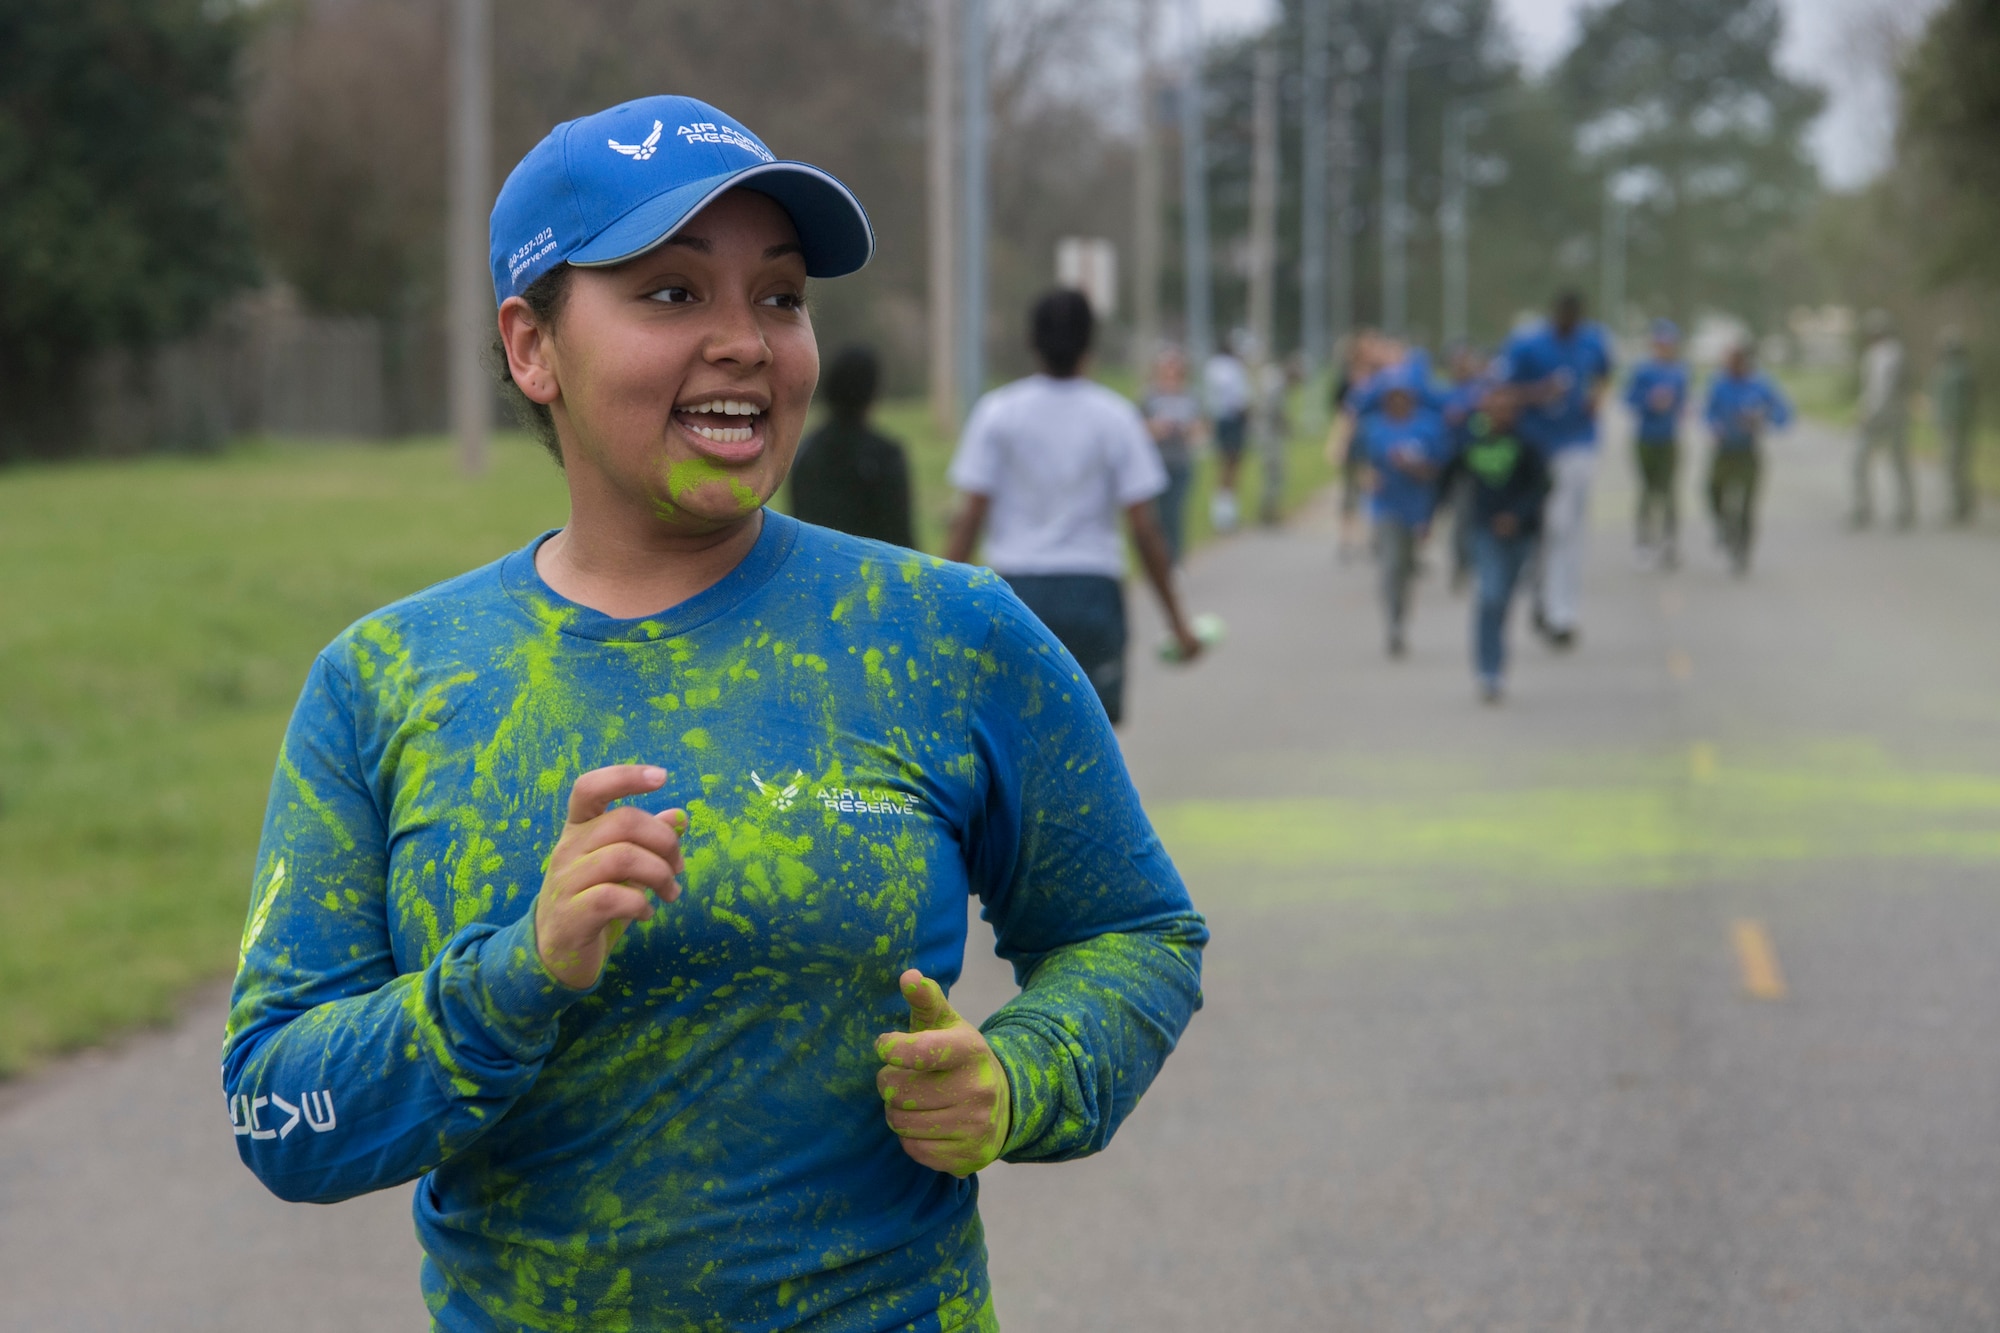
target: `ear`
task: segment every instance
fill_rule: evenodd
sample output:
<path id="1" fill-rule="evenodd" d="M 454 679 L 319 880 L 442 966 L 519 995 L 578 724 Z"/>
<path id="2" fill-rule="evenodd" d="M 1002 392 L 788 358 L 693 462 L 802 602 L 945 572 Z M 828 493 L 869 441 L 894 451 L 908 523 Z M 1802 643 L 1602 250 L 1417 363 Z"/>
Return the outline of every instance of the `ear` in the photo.
<path id="1" fill-rule="evenodd" d="M 498 321 L 500 336 L 511 376 L 524 395 L 532 401 L 545 406 L 553 403 L 560 395 L 557 364 L 552 331 L 542 325 L 526 301 L 517 296 L 508 298 L 499 308 Z"/>

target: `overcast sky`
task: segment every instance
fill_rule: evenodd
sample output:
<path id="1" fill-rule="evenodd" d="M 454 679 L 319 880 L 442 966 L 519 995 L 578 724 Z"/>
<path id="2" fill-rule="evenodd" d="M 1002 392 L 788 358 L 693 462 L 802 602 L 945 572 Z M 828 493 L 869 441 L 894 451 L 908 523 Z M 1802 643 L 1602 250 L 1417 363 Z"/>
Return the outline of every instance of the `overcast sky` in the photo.
<path id="1" fill-rule="evenodd" d="M 1794 74 L 1820 84 L 1831 94 L 1828 110 L 1814 130 L 1813 145 L 1827 179 L 1838 187 L 1862 183 L 1880 169 L 1887 151 L 1892 105 L 1885 82 L 1852 55 L 1856 27 L 1868 14 L 1889 13 L 1906 27 L 1936 6 L 1937 0 L 1781 0 L 1789 18 L 1783 60 Z M 1560 56 L 1574 37 L 1576 11 L 1593 0 L 1498 0 L 1532 68 L 1543 68 Z M 1245 27 L 1264 21 L 1272 8 L 1270 0 L 1201 0 L 1205 23 L 1215 30 Z"/>

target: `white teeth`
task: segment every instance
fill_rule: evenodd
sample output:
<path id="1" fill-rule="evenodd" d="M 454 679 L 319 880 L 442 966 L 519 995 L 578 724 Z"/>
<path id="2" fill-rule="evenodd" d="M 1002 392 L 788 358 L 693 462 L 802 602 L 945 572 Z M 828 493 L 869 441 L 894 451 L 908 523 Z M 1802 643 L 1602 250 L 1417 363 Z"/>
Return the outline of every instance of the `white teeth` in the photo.
<path id="1" fill-rule="evenodd" d="M 687 427 L 693 434 L 711 442 L 728 444 L 748 442 L 754 438 L 755 428 L 748 426 L 722 428 L 690 423 Z"/>
<path id="2" fill-rule="evenodd" d="M 760 414 L 761 409 L 752 403 L 737 400 L 710 400 L 703 403 L 690 406 L 680 409 L 690 413 L 713 414 L 736 416 L 755 416 Z"/>

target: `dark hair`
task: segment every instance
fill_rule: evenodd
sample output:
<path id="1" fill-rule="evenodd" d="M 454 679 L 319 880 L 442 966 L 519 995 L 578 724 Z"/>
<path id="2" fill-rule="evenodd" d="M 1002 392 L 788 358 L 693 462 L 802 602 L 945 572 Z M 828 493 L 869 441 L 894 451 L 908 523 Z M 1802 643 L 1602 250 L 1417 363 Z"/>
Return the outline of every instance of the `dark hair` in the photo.
<path id="1" fill-rule="evenodd" d="M 1558 292 L 1553 303 L 1553 308 L 1558 317 L 1581 318 L 1586 308 L 1585 298 L 1580 291 L 1573 289 L 1565 289 Z"/>
<path id="2" fill-rule="evenodd" d="M 560 466 L 563 460 L 552 413 L 549 407 L 529 399 L 512 377 L 503 345 L 497 336 L 490 350 L 502 392 L 523 427 L 532 433 Z M 561 264 L 538 278 L 520 294 L 540 325 L 552 331 L 561 315 L 568 294 L 573 269 L 567 264 Z"/>
<path id="3" fill-rule="evenodd" d="M 1030 325 L 1030 344 L 1048 372 L 1059 379 L 1073 376 L 1090 347 L 1094 330 L 1094 318 L 1087 298 L 1079 290 L 1063 288 L 1050 291 L 1037 300 L 1032 310 Z"/>
<path id="4" fill-rule="evenodd" d="M 834 357 L 824 377 L 822 392 L 833 416 L 845 422 L 858 423 L 865 417 L 876 396 L 879 378 L 879 361 L 873 349 L 862 345 L 850 345 L 841 349 Z"/>

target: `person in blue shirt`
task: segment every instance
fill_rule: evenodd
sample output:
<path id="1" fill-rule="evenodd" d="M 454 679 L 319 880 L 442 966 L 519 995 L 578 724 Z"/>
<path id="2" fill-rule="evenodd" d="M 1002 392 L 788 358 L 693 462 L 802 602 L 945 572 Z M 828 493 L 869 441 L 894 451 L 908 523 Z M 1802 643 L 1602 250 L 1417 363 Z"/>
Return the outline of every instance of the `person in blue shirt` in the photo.
<path id="1" fill-rule="evenodd" d="M 1497 704 L 1502 696 L 1506 659 L 1506 625 L 1517 584 L 1540 536 L 1549 484 L 1548 468 L 1544 454 L 1524 441 L 1518 428 L 1518 389 L 1508 385 L 1490 385 L 1465 424 L 1463 442 L 1447 468 L 1446 483 L 1463 479 L 1466 514 L 1477 574 L 1473 616 L 1473 663 L 1483 701 Z"/>
<path id="2" fill-rule="evenodd" d="M 1535 598 L 1535 625 L 1554 647 L 1569 648 L 1578 634 L 1582 569 L 1598 438 L 1597 417 L 1603 392 L 1616 366 L 1609 336 L 1601 326 L 1585 320 L 1583 298 L 1572 291 L 1558 295 L 1550 320 L 1522 331 L 1510 339 L 1501 358 L 1502 379 L 1523 389 L 1520 433 L 1548 457 L 1552 479 L 1542 547 L 1541 575 Z"/>
<path id="3" fill-rule="evenodd" d="M 1687 365 L 1680 357 L 1680 332 L 1673 322 L 1662 318 L 1653 324 L 1651 358 L 1633 369 L 1624 398 L 1635 414 L 1635 455 L 1641 484 L 1636 516 L 1637 544 L 1642 555 L 1655 551 L 1662 567 L 1670 569 L 1677 563 L 1679 430 L 1689 391 Z"/>
<path id="4" fill-rule="evenodd" d="M 327 1203 L 413 1181 L 424 1300 L 434 1330 L 744 1329 L 946 1333 L 996 1328 L 973 1174 L 992 1161 L 1058 1161 L 1099 1151 L 1131 1112 L 1197 1007 L 1204 926 L 1141 808 L 1105 713 L 1076 663 L 993 574 L 796 521 L 766 509 L 795 454 L 819 369 L 806 281 L 853 272 L 874 249 L 860 203 L 823 170 L 775 159 L 747 128 L 692 98 L 648 97 L 559 126 L 513 170 L 493 210 L 491 255 L 507 389 L 564 469 L 569 521 L 499 560 L 361 618 L 314 660 L 276 761 L 223 1049 L 222 1090 L 243 1161 L 282 1199 Z M 975 895 L 1023 989 L 976 1029 L 951 1008 Z"/>
<path id="5" fill-rule="evenodd" d="M 1755 508 L 1762 475 L 1762 439 L 1767 429 L 1787 427 L 1793 417 L 1790 403 L 1771 381 L 1753 368 L 1753 352 L 1747 343 L 1732 348 L 1710 387 L 1704 418 L 1714 437 L 1707 491 L 1720 542 L 1728 554 L 1733 572 L 1739 576 L 1747 573 L 1754 534 Z"/>
<path id="6" fill-rule="evenodd" d="M 1448 436 L 1441 417 L 1426 401 L 1425 387 L 1409 366 L 1380 386 L 1379 405 L 1361 419 L 1359 443 L 1371 472 L 1371 514 L 1383 607 L 1387 626 L 1387 649 L 1393 658 L 1406 652 L 1406 621 L 1418 547 L 1428 530 L 1436 506 L 1438 477 L 1449 458 Z"/>

